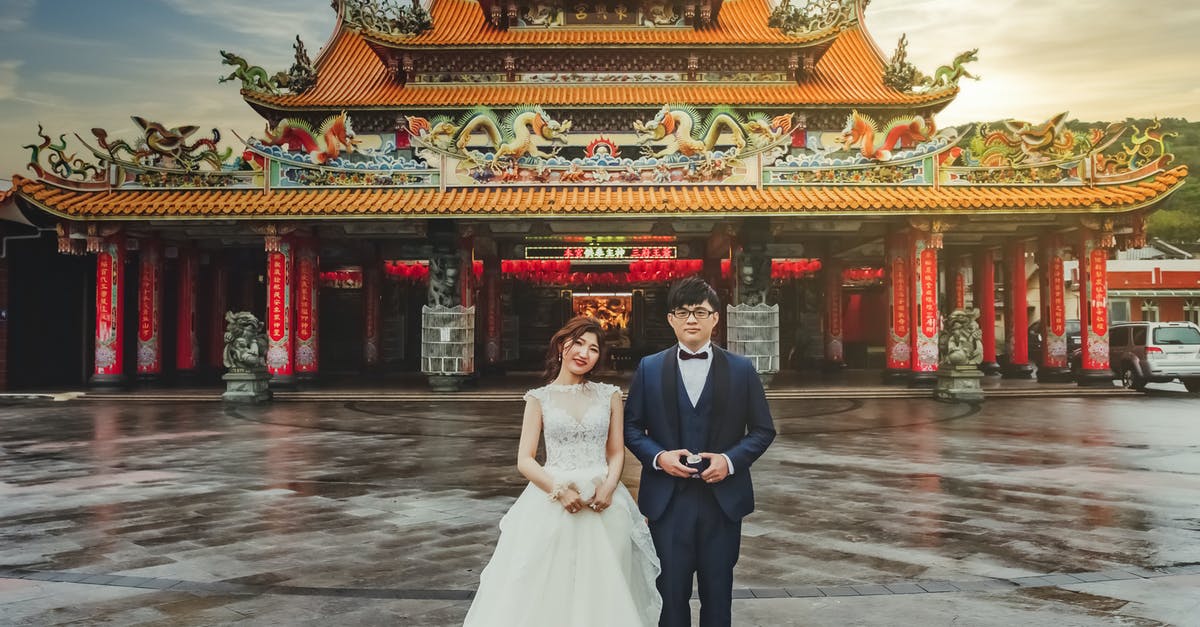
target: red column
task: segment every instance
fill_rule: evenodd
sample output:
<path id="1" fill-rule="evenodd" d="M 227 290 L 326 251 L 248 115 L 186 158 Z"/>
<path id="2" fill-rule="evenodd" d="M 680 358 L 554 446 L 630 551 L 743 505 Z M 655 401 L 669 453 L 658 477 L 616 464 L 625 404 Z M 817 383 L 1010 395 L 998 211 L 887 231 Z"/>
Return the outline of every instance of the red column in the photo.
<path id="1" fill-rule="evenodd" d="M 199 261 L 198 251 L 193 247 L 180 247 L 178 261 L 178 285 L 176 370 L 178 374 L 184 376 L 194 376 L 199 365 L 199 348 L 197 328 L 197 308 Z"/>
<path id="2" fill-rule="evenodd" d="M 999 370 L 996 354 L 995 313 L 995 263 L 993 249 L 982 249 L 976 253 L 973 275 L 973 301 L 980 314 L 978 322 L 982 331 L 983 359 L 979 369 L 988 374 L 996 374 Z"/>
<path id="3" fill-rule="evenodd" d="M 294 380 L 293 313 L 292 277 L 294 272 L 293 245 L 287 238 L 276 236 L 267 236 L 267 303 L 266 326 L 268 339 L 267 370 L 272 376 L 272 383 L 289 385 Z"/>
<path id="4" fill-rule="evenodd" d="M 99 238 L 97 261 L 95 347 L 94 372 L 90 380 L 93 385 L 119 385 L 124 382 L 123 343 L 123 278 L 126 253 L 124 235 L 117 234 Z"/>
<path id="5" fill-rule="evenodd" d="M 295 344 L 295 370 L 298 375 L 308 380 L 316 377 L 319 367 L 319 343 L 318 334 L 319 320 L 318 275 L 319 267 L 318 252 L 315 241 L 307 239 L 298 241 L 296 245 L 296 278 L 297 284 L 295 298 L 296 311 Z"/>
<path id="6" fill-rule="evenodd" d="M 364 267 L 362 292 L 364 301 L 363 314 L 363 358 L 366 369 L 371 370 L 376 369 L 380 362 L 381 336 L 381 286 L 382 274 L 379 259 L 372 257 Z"/>
<path id="7" fill-rule="evenodd" d="M 905 232 L 888 234 L 885 249 L 885 265 L 887 270 L 889 302 L 891 312 L 886 342 L 886 366 L 885 377 L 889 379 L 907 380 L 912 365 L 911 346 L 911 335 L 910 270 L 909 235 Z"/>
<path id="8" fill-rule="evenodd" d="M 1028 358 L 1027 278 L 1025 258 L 1026 246 L 1024 241 L 1017 240 L 1010 243 L 1005 259 L 1006 276 L 1005 317 L 1006 343 L 1009 360 L 1002 375 L 1007 378 L 1030 378 L 1034 369 Z"/>
<path id="9" fill-rule="evenodd" d="M 1041 354 L 1034 357 L 1040 360 L 1036 379 L 1041 382 L 1058 382 L 1071 380 L 1068 339 L 1066 333 L 1065 288 L 1062 247 L 1058 235 L 1045 235 L 1039 241 L 1040 309 L 1041 313 L 1040 324 L 1042 339 Z"/>
<path id="10" fill-rule="evenodd" d="M 825 327 L 824 342 L 826 366 L 831 367 L 841 367 L 845 365 L 843 336 L 844 332 L 842 276 L 842 264 L 839 260 L 829 259 L 825 267 Z"/>
<path id="11" fill-rule="evenodd" d="M 1082 367 L 1078 379 L 1079 385 L 1106 387 L 1112 385 L 1113 375 L 1110 367 L 1109 352 L 1107 296 L 1107 269 L 1108 249 L 1112 244 L 1097 231 L 1083 228 L 1081 235 L 1079 261 L 1080 283 L 1080 306 Z"/>
<path id="12" fill-rule="evenodd" d="M 935 383 L 939 359 L 938 336 L 941 323 L 938 302 L 938 250 L 927 233 L 914 232 L 911 239 L 912 263 L 911 279 L 915 326 L 912 341 L 912 376 L 910 380 L 913 384 Z"/>
<path id="13" fill-rule="evenodd" d="M 224 333 L 226 325 L 225 316 L 228 309 L 228 293 L 229 271 L 224 259 L 220 257 L 214 257 L 211 267 L 211 285 L 209 317 L 211 323 L 209 331 L 209 366 L 216 372 L 224 372 L 223 356 L 224 352 Z"/>
<path id="14" fill-rule="evenodd" d="M 154 239 L 141 241 L 139 259 L 139 281 L 138 292 L 139 316 L 137 346 L 137 372 L 140 379 L 153 380 L 162 374 L 162 302 L 163 280 L 163 247 L 161 241 Z"/>
<path id="15" fill-rule="evenodd" d="M 491 372 L 499 369 L 503 359 L 502 340 L 503 316 L 500 283 L 502 279 L 499 256 L 488 256 L 483 259 L 484 267 L 484 274 L 482 280 L 482 288 L 485 311 L 485 322 L 484 357 L 485 367 Z"/>

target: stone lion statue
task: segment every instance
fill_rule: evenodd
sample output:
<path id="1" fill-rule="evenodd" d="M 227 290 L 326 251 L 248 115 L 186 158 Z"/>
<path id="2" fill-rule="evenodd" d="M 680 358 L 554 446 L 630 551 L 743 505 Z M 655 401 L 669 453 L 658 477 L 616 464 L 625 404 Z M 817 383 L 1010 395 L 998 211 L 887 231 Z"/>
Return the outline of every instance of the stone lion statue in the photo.
<path id="1" fill-rule="evenodd" d="M 973 309 L 955 309 L 949 316 L 939 336 L 940 367 L 945 368 L 968 365 L 979 365 L 982 361 L 983 348 L 982 341 L 982 331 L 977 322 L 980 314 L 979 310 Z"/>
<path id="2" fill-rule="evenodd" d="M 230 312 L 226 313 L 227 328 L 224 334 L 225 347 L 223 357 L 224 366 L 233 372 L 258 370 L 266 367 L 266 352 L 268 345 L 263 323 L 249 312 Z"/>

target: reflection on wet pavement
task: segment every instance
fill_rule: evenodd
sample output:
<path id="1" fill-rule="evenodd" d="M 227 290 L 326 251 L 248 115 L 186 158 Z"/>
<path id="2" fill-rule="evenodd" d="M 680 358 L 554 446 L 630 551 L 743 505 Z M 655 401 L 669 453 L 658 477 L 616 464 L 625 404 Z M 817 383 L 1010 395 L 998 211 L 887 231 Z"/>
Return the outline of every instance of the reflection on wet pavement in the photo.
<path id="1" fill-rule="evenodd" d="M 497 521 L 526 483 L 514 469 L 521 405 L 513 402 L 348 402 L 229 407 L 208 403 L 86 403 L 13 405 L 0 410 L 0 614 L 36 625 L 100 617 L 116 623 L 208 624 L 252 620 L 270 624 L 299 623 L 342 611 L 359 613 L 362 623 L 452 624 L 460 620 L 498 533 Z M 1200 560 L 1200 429 L 1193 397 L 1168 395 L 1154 398 L 996 399 L 977 407 L 911 399 L 773 400 L 779 438 L 754 468 L 758 511 L 747 519 L 735 584 L 741 597 L 757 597 L 745 616 L 766 611 L 768 597 L 921 594 L 991 582 L 994 603 L 1070 616 L 1108 617 L 1126 605 L 1106 595 L 1054 593 L 1072 584 L 1188 574 Z M 636 494 L 637 462 L 627 455 L 626 482 Z M 34 584 L 60 586 L 53 595 L 29 592 Z M 364 606 L 361 598 L 407 600 Z"/>

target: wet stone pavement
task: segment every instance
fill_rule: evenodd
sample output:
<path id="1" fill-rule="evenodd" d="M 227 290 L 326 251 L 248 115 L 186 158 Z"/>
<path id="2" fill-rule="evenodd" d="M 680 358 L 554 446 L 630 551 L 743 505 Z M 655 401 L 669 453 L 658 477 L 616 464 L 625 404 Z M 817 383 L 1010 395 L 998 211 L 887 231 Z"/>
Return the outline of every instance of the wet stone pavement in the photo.
<path id="1" fill-rule="evenodd" d="M 525 485 L 514 467 L 521 403 L 441 401 L 278 403 L 261 408 L 231 408 L 218 403 L 116 402 L 25 403 L 0 405 L 0 624 L 211 625 L 459 625 L 498 535 L 497 522 Z M 746 520 L 733 614 L 737 625 L 1200 625 L 1200 398 L 1162 391 L 1147 397 L 995 398 L 978 407 L 912 399 L 773 400 L 779 438 L 754 468 L 759 510 Z M 635 495 L 638 469 L 630 454 L 625 479 Z"/>

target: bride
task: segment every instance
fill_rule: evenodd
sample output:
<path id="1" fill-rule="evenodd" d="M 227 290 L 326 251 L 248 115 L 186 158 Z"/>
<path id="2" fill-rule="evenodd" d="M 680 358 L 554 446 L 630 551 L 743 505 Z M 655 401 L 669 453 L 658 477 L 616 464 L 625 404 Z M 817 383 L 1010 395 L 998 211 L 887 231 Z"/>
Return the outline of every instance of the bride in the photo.
<path id="1" fill-rule="evenodd" d="M 629 492 L 619 481 L 624 459 L 623 404 L 618 387 L 588 380 L 601 355 L 603 331 L 598 321 L 583 316 L 572 319 L 552 337 L 547 355 L 546 385 L 527 393 L 516 468 L 531 482 L 500 522 L 501 535 L 491 561 L 481 574 L 480 586 L 465 621 L 465 626 L 565 626 L 658 625 L 662 602 L 654 584 L 660 570 L 648 527 Z M 535 460 L 540 436 L 545 432 L 546 460 L 544 467 Z"/>

